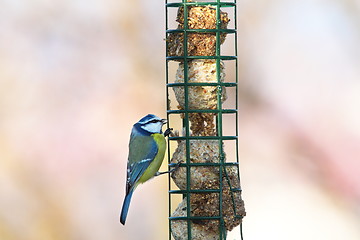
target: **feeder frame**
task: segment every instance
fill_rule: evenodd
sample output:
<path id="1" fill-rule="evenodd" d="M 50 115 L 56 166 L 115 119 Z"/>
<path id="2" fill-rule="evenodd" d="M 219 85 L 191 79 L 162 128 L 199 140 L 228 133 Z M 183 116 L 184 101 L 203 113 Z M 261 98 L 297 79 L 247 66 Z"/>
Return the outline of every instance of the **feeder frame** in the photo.
<path id="1" fill-rule="evenodd" d="M 169 194 L 169 239 L 172 239 L 171 234 L 171 225 L 172 221 L 183 220 L 187 221 L 187 232 L 188 240 L 192 239 L 192 230 L 191 228 L 193 220 L 219 220 L 219 240 L 225 240 L 227 236 L 227 231 L 224 224 L 222 204 L 223 196 L 222 192 L 223 188 L 223 183 L 220 179 L 226 178 L 231 192 L 241 192 L 241 188 L 232 188 L 227 173 L 226 166 L 236 167 L 238 175 L 238 179 L 240 180 L 238 143 L 239 145 L 238 132 L 238 67 L 237 44 L 237 17 L 236 19 L 237 5 L 236 0 L 229 2 L 224 2 L 220 0 L 205 2 L 188 2 L 188 0 L 182 0 L 178 2 L 171 2 L 165 0 L 166 22 L 166 38 L 173 33 L 183 34 L 183 56 L 169 56 L 168 51 L 169 44 L 166 40 L 166 86 L 168 127 L 172 126 L 170 116 L 183 114 L 183 127 L 185 136 L 168 137 L 168 158 L 169 170 L 175 165 L 169 161 L 171 160 L 170 142 L 181 140 L 185 140 L 186 148 L 186 162 L 178 166 L 186 168 L 186 190 L 172 190 L 170 173 L 168 178 Z M 190 140 L 218 140 L 219 144 L 219 163 L 190 163 Z M 219 216 L 191 216 L 190 201 L 190 195 L 194 193 L 219 193 Z M 214 166 L 219 167 L 219 189 L 191 189 L 190 185 L 191 177 L 190 169 L 197 166 Z M 188 33 L 216 33 L 216 39 L 215 56 L 188 56 Z M 188 11 L 190 6 L 211 6 L 216 8 L 216 29 L 188 29 Z M 210 86 L 217 87 L 217 109 L 189 109 L 189 87 L 195 87 L 197 86 Z M 217 82 L 206 83 L 202 82 L 188 82 L 189 78 L 188 66 L 190 60 L 201 59 L 201 60 L 212 59 L 216 61 L 216 68 Z M 191 136 L 189 116 L 192 113 L 211 113 L 216 114 L 216 136 Z M 171 217 L 171 202 L 173 194 L 182 194 L 187 200 L 187 214 L 183 217 Z M 169 88 L 180 87 L 184 88 L 185 100 L 184 109 L 178 110 L 170 109 Z M 184 83 L 173 83 L 169 82 L 169 61 L 181 61 L 184 65 Z M 222 82 L 220 76 L 220 61 L 235 61 L 235 82 Z M 169 29 L 169 8 L 180 8 L 183 7 L 184 20 L 183 29 Z M 220 36 L 222 33 L 233 34 L 235 38 L 234 45 L 235 55 L 221 55 L 221 47 Z M 220 8 L 232 8 L 234 11 L 234 20 L 234 29 L 224 29 L 220 28 L 221 19 L 220 12 Z M 222 96 L 222 92 L 224 87 L 231 87 L 236 89 L 235 104 L 235 108 L 229 109 L 223 109 Z M 231 114 L 236 116 L 235 135 L 229 136 L 223 136 L 223 114 Z M 225 162 L 225 158 L 223 146 L 223 142 L 228 140 L 236 141 L 235 162 Z M 242 240 L 242 224 L 240 224 L 240 234 Z M 233 200 L 234 212 L 236 213 L 234 198 Z M 235 216 L 241 218 L 241 214 Z"/>

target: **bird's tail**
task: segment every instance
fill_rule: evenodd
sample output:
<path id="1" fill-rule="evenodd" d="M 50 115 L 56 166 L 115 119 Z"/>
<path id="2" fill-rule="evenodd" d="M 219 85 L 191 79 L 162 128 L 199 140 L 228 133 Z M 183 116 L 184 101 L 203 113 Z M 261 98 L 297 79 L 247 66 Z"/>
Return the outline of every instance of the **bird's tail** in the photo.
<path id="1" fill-rule="evenodd" d="M 125 223 L 127 216 L 130 204 L 131 199 L 134 189 L 133 187 L 126 195 L 124 200 L 121 212 L 120 218 L 120 222 L 124 225 L 125 225 Z"/>

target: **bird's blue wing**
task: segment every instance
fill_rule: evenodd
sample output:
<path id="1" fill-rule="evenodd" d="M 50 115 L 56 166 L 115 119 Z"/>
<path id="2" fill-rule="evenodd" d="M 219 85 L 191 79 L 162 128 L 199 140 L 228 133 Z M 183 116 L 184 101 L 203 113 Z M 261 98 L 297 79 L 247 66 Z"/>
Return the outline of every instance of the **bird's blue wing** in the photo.
<path id="1" fill-rule="evenodd" d="M 155 141 L 152 136 L 135 135 L 131 135 L 129 146 L 129 153 L 127 171 L 127 188 L 126 192 L 129 192 L 131 188 L 135 186 L 136 182 L 138 181 L 150 164 L 154 159 L 158 151 L 157 145 Z"/>

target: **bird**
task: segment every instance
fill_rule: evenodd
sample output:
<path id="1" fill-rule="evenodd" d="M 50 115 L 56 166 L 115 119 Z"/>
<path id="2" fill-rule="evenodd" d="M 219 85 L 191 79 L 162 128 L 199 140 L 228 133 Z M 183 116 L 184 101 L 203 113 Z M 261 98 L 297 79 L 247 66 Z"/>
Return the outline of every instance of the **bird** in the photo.
<path id="1" fill-rule="evenodd" d="M 163 125 L 167 123 L 167 119 L 162 119 L 152 114 L 148 114 L 142 118 L 136 123 L 133 125 L 130 137 L 128 158 L 127 165 L 126 192 L 120 216 L 120 221 L 124 226 L 126 220 L 132 196 L 134 191 L 138 185 L 147 181 L 155 176 L 162 174 L 158 172 L 164 157 L 166 146 L 166 142 L 165 137 L 169 135 L 172 129 L 167 129 L 163 135 L 162 130 Z"/>

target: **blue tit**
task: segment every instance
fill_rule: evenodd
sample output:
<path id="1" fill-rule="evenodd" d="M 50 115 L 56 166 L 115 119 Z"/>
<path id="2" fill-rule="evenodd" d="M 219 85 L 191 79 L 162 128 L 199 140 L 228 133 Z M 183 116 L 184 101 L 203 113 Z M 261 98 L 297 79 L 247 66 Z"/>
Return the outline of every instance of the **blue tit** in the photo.
<path id="1" fill-rule="evenodd" d="M 162 119 L 152 114 L 148 114 L 137 122 L 133 126 L 130 138 L 128 159 L 127 166 L 126 193 L 120 217 L 120 221 L 124 226 L 127 215 L 132 195 L 137 186 L 141 183 L 143 183 L 155 176 L 159 174 L 158 171 L 162 163 L 164 157 L 166 146 L 166 141 L 164 136 L 162 133 L 162 127 L 167 121 L 166 119 Z"/>

